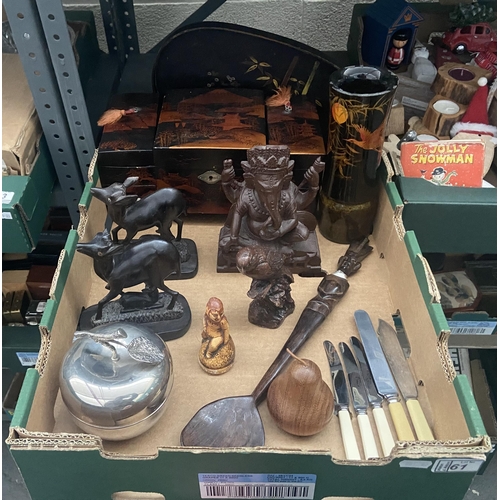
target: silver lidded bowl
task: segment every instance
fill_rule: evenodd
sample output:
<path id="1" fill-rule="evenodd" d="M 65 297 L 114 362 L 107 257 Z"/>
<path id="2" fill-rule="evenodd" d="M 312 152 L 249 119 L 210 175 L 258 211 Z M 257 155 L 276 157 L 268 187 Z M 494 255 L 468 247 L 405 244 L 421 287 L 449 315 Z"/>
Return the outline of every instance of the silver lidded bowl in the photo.
<path id="1" fill-rule="evenodd" d="M 73 344 L 66 355 L 61 368 L 59 380 L 62 398 L 77 426 L 86 432 L 99 436 L 104 439 L 116 441 L 129 439 L 144 433 L 156 423 L 166 409 L 166 404 L 173 382 L 172 360 L 168 348 L 159 336 L 140 325 L 122 322 L 100 326 L 85 332 L 76 332 Z"/>

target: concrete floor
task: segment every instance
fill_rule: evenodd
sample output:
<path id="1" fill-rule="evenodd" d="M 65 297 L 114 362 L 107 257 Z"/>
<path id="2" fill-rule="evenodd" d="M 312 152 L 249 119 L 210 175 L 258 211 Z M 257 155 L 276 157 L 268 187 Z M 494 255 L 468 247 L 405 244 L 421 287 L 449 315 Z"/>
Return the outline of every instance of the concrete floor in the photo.
<path id="1" fill-rule="evenodd" d="M 3 474 L 2 489 L 2 498 L 5 500 L 31 500 L 31 498 L 18 468 L 12 457 L 8 448 L 5 443 L 8 433 L 9 422 L 3 421 L 3 427 L 2 450 L 2 470 Z M 463 500 L 497 500 L 497 458 L 496 453 L 484 473 L 475 477 L 468 491 Z M 104 499 L 93 499 L 96 500 L 106 500 Z"/>

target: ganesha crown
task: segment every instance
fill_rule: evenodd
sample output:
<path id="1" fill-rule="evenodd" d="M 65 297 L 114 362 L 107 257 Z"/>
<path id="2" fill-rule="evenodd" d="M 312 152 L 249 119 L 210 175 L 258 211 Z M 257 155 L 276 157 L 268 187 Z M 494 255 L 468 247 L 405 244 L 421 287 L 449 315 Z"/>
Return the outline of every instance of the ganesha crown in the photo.
<path id="1" fill-rule="evenodd" d="M 255 146 L 247 151 L 247 156 L 248 162 L 241 162 L 244 170 L 250 169 L 253 171 L 268 171 L 287 170 L 289 166 L 290 148 L 282 145 L 272 146 L 267 145 L 265 146 Z"/>

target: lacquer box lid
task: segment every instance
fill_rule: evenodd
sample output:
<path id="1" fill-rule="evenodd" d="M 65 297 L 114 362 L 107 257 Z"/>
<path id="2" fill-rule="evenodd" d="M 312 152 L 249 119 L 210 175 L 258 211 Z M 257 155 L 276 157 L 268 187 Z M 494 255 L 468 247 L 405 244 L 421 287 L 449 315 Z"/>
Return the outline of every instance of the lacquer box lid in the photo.
<path id="1" fill-rule="evenodd" d="M 179 89 L 171 90 L 164 96 L 155 139 L 155 148 L 206 149 L 238 149 L 245 150 L 255 145 L 266 145 L 264 94 L 258 90 L 227 88 L 206 89 Z"/>
<path id="2" fill-rule="evenodd" d="M 284 106 L 274 107 L 266 106 L 266 110 L 268 131 L 268 144 L 278 145 L 283 144 L 290 146 L 291 155 L 325 155 L 325 149 L 324 140 L 321 133 L 320 122 L 316 106 L 313 102 L 302 96 L 292 96 L 291 102 L 292 110 L 289 112 L 285 112 Z"/>
<path id="3" fill-rule="evenodd" d="M 99 164 L 107 166 L 144 166 L 153 165 L 153 146 L 158 116 L 158 95 L 151 93 L 129 93 L 127 94 L 117 94 L 111 98 L 108 109 L 130 110 L 134 108 L 134 112 L 121 117 L 116 123 L 105 125 L 99 146 Z"/>

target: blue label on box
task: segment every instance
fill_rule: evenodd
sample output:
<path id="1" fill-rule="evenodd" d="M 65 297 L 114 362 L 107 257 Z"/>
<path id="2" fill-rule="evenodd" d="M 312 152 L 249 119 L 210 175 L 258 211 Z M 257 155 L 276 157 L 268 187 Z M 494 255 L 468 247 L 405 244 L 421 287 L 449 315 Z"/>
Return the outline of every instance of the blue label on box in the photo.
<path id="1" fill-rule="evenodd" d="M 281 499 L 313 499 L 316 479 L 316 475 L 308 474 L 198 474 L 201 498 L 251 499 L 265 498 L 270 499 L 278 498 Z"/>
<path id="2" fill-rule="evenodd" d="M 491 335 L 494 331 L 497 325 L 497 321 L 447 321 L 450 328 L 451 334 L 462 335 Z"/>

